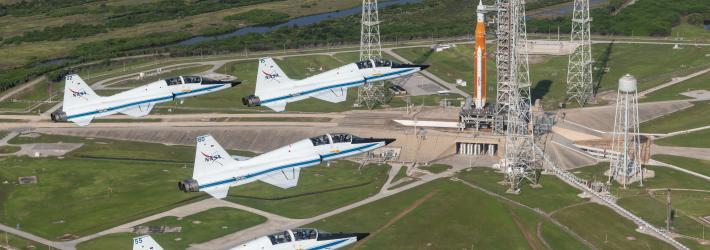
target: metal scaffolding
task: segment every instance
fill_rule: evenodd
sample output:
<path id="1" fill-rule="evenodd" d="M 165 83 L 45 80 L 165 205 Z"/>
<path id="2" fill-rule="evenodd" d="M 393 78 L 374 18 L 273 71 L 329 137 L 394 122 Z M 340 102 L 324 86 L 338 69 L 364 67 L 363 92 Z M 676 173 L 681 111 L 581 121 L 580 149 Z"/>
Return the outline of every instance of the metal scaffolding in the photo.
<path id="1" fill-rule="evenodd" d="M 534 145 L 534 135 L 531 124 L 532 121 L 529 68 L 527 48 L 528 44 L 525 17 L 525 7 L 524 0 L 497 0 L 497 47 L 496 58 L 498 79 L 494 131 L 499 134 L 506 134 L 506 147 L 502 166 L 506 174 L 506 181 L 510 186 L 509 192 L 518 193 L 524 179 L 537 185 L 538 177 L 537 158 L 533 151 Z"/>
<path id="2" fill-rule="evenodd" d="M 361 34 L 360 56 L 360 60 L 366 60 L 378 58 L 382 58 L 380 37 L 378 7 L 377 0 L 363 0 L 362 9 Z M 376 105 L 385 103 L 385 91 L 384 82 L 380 81 L 381 82 L 368 82 L 359 88 L 358 89 L 358 98 L 355 105 L 365 106 L 369 109 L 373 109 Z"/>
<path id="3" fill-rule="evenodd" d="M 591 51 L 591 41 L 590 28 L 592 19 L 590 15 L 590 11 L 589 0 L 574 0 L 574 9 L 572 21 L 572 28 L 570 42 L 576 47 L 573 53 L 569 55 L 569 59 L 567 75 L 567 99 L 576 101 L 581 107 L 587 103 L 592 100 L 594 95 L 592 74 L 593 62 Z"/>

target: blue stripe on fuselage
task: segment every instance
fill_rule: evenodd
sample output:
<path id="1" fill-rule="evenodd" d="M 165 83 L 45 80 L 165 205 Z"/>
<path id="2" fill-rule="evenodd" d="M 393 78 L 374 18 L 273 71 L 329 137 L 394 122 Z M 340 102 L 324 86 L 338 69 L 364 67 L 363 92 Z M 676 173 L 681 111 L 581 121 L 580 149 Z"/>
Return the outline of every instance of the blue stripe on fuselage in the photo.
<path id="1" fill-rule="evenodd" d="M 324 249 L 330 247 L 332 247 L 342 243 L 348 240 L 349 239 L 343 239 L 336 241 L 319 246 L 307 249 L 310 250 L 317 250 Z"/>
<path id="2" fill-rule="evenodd" d="M 285 165 L 276 167 L 250 174 L 238 177 L 233 177 L 228 179 L 202 185 L 198 186 L 200 190 L 207 188 L 218 186 L 235 182 L 238 180 L 242 180 L 255 177 L 262 175 L 267 174 L 271 172 L 294 167 L 298 167 L 304 165 L 320 162 L 322 160 L 318 159 L 316 160 L 312 160 L 295 163 Z M 355 148 L 342 151 L 337 153 L 333 153 L 327 154 L 322 156 L 323 159 L 328 158 L 357 151 L 366 149 L 373 146 L 377 145 L 377 143 L 371 143 L 371 144 Z"/>
<path id="3" fill-rule="evenodd" d="M 298 93 L 291 94 L 284 96 L 268 99 L 262 100 L 260 104 L 275 102 L 295 97 L 305 95 L 311 94 L 327 90 L 344 87 L 350 87 L 354 85 L 362 84 L 363 83 L 381 78 L 387 77 L 392 75 L 405 73 L 415 69 L 414 68 L 407 69 L 389 73 L 378 76 L 367 78 L 365 78 L 362 80 L 336 84 L 334 85 L 322 87 Z"/>
<path id="4" fill-rule="evenodd" d="M 162 97 L 148 99 L 146 100 L 134 102 L 104 109 L 96 111 L 87 112 L 79 114 L 68 116 L 67 119 L 70 120 L 89 115 L 93 115 L 116 110 L 122 109 L 147 103 L 155 102 L 172 99 L 173 95 Z M 175 97 L 186 95 L 209 90 L 224 86 L 225 85 L 215 85 L 213 86 L 207 87 L 188 92 L 175 93 Z"/>

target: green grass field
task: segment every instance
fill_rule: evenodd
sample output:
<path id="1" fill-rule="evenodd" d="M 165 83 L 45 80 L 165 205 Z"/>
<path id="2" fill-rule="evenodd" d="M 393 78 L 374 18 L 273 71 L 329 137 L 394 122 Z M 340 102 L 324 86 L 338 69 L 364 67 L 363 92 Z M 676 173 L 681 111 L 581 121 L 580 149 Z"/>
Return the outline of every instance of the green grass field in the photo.
<path id="1" fill-rule="evenodd" d="M 35 105 L 39 102 L 48 100 L 50 96 L 50 92 L 60 99 L 61 99 L 61 94 L 64 88 L 64 82 L 54 83 L 47 81 L 43 81 L 33 86 L 21 91 L 10 98 L 0 103 L 0 109 L 12 111 L 24 111 Z"/>
<path id="2" fill-rule="evenodd" d="M 85 139 L 77 137 L 50 135 L 42 135 L 38 137 L 15 137 L 10 143 L 40 143 L 62 142 L 83 143 L 85 145 L 61 159 L 51 158 L 7 157 L 0 159 L 0 179 L 14 181 L 20 176 L 37 176 L 39 181 L 37 185 L 9 186 L 0 190 L 1 221 L 5 224 L 12 225 L 19 223 L 23 229 L 51 240 L 66 233 L 80 236 L 85 235 L 206 197 L 203 193 L 183 194 L 174 187 L 176 182 L 190 176 L 192 171 L 191 166 L 194 159 L 194 147 L 182 146 L 169 146 L 160 144 L 100 139 Z M 254 153 L 235 151 L 229 152 L 248 156 Z"/>
<path id="3" fill-rule="evenodd" d="M 17 146 L 5 145 L 4 146 L 0 146 L 0 154 L 3 154 L 14 153 L 20 150 L 21 150 L 21 148 Z"/>
<path id="4" fill-rule="evenodd" d="M 610 209 L 601 205 L 592 203 L 588 203 L 570 208 L 566 208 L 554 214 L 553 217 L 576 232 L 598 248 L 603 249 L 674 249 L 669 245 L 651 236 L 634 231 L 637 226 L 632 222 L 622 217 L 614 212 Z"/>
<path id="5" fill-rule="evenodd" d="M 441 173 L 447 170 L 452 168 L 452 166 L 443 164 L 431 164 L 433 165 L 423 166 L 419 167 L 419 168 L 430 172 L 436 174 Z"/>
<path id="6" fill-rule="evenodd" d="M 406 166 L 402 166 L 394 177 L 393 176 L 392 182 L 395 182 L 405 177 L 407 177 L 407 173 L 408 167 Z"/>
<path id="7" fill-rule="evenodd" d="M 692 107 L 663 116 L 652 120 L 641 123 L 640 130 L 643 133 L 667 133 L 701 127 L 710 125 L 710 119 L 707 118 L 707 111 L 710 107 L 710 102 L 695 102 Z"/>
<path id="8" fill-rule="evenodd" d="M 705 29 L 699 25 L 692 25 L 687 23 L 687 20 L 684 19 L 682 23 L 672 28 L 672 36 L 675 37 L 683 37 L 683 38 L 704 41 L 710 40 L 710 31 Z"/>
<path id="9" fill-rule="evenodd" d="M 691 99 L 690 97 L 682 95 L 681 94 L 689 91 L 698 90 L 705 90 L 710 91 L 710 73 L 707 73 L 674 85 L 664 88 L 661 90 L 652 93 L 648 95 L 644 98 L 639 99 L 640 102 L 646 102 L 676 100 Z"/>
<path id="10" fill-rule="evenodd" d="M 643 218 L 650 223 L 660 228 L 665 228 L 665 222 L 667 214 L 666 207 L 666 192 L 658 192 L 654 195 L 647 195 L 625 198 L 618 200 L 619 205 L 627 209 L 631 212 Z M 672 230 L 676 233 L 698 238 L 702 238 L 703 224 L 691 218 L 680 208 L 674 206 L 677 212 L 673 222 Z M 676 197 L 676 191 L 672 191 L 673 198 L 680 200 L 688 200 L 688 195 L 683 196 L 680 192 Z M 702 199 L 692 199 L 692 201 L 698 201 L 702 202 Z M 710 205 L 705 205 L 704 209 L 710 209 Z M 707 197 L 707 194 L 698 193 L 702 196 Z M 710 213 L 705 212 L 704 217 Z"/>
<path id="11" fill-rule="evenodd" d="M 662 188 L 685 189 L 695 189 L 707 187 L 707 183 L 703 179 L 678 171 L 667 168 L 655 166 L 643 166 L 646 168 L 655 171 L 655 177 L 646 179 L 644 180 L 643 187 L 639 187 L 638 183 L 627 185 L 627 189 L 623 189 L 617 182 L 611 189 L 612 194 L 620 198 L 644 193 L 646 189 Z M 595 179 L 599 181 L 605 181 L 609 178 L 602 174 L 609 169 L 609 163 L 601 163 L 597 165 L 588 166 L 576 169 L 572 172 L 584 179 L 591 180 Z"/>
<path id="12" fill-rule="evenodd" d="M 654 140 L 654 144 L 665 146 L 688 147 L 708 148 L 710 145 L 708 142 L 710 139 L 710 129 L 704 129 L 706 130 L 697 131 L 687 134 L 677 135 L 656 140 Z"/>
<path id="13" fill-rule="evenodd" d="M 639 187 L 638 183 L 629 184 L 625 190 L 616 182 L 609 191 L 619 199 L 619 204 L 639 216 L 660 227 L 665 227 L 664 217 L 665 205 L 665 191 L 659 191 L 650 194 L 647 189 L 697 189 L 710 191 L 706 181 L 700 178 L 667 168 L 654 166 L 644 166 L 655 172 L 655 177 L 644 180 L 644 187 Z M 690 217 L 707 216 L 710 209 L 710 204 L 704 201 L 707 197 L 707 193 L 701 192 L 679 191 L 673 191 L 673 207 L 680 212 L 674 225 L 676 232 L 695 237 L 701 237 L 703 226 Z M 581 177 L 589 180 L 596 176 L 597 180 L 603 181 L 606 177 L 601 174 L 608 169 L 608 164 L 602 164 L 575 169 L 575 173 Z"/>
<path id="14" fill-rule="evenodd" d="M 330 167 L 322 165 L 301 169 L 298 186 L 286 190 L 261 182 L 257 182 L 250 184 L 231 188 L 227 200 L 291 218 L 308 218 L 346 205 L 363 199 L 377 193 L 387 179 L 387 175 L 390 167 L 386 165 L 368 165 L 363 168 L 359 169 L 359 164 L 348 161 L 338 161 L 331 163 Z"/>
<path id="15" fill-rule="evenodd" d="M 49 249 L 49 247 L 43 244 L 14 235 L 4 232 L 0 232 L 0 247 L 5 246 L 10 246 L 10 249 L 33 250 L 31 249 Z"/>
<path id="16" fill-rule="evenodd" d="M 710 64 L 705 56 L 710 52 L 710 48 L 702 47 L 686 46 L 680 50 L 673 50 L 671 45 L 607 44 L 595 44 L 593 48 L 593 53 L 596 63 L 595 79 L 601 79 L 598 89 L 599 92 L 616 88 L 619 78 L 628 73 L 633 74 L 639 81 L 639 89 L 646 89 L 667 82 L 673 77 L 686 75 L 707 68 Z M 427 70 L 449 82 L 453 82 L 457 79 L 462 79 L 470 83 L 464 89 L 469 92 L 473 91 L 472 81 L 473 77 L 473 49 L 471 45 L 459 45 L 458 47 L 440 52 L 433 52 L 428 48 L 410 48 L 393 50 L 398 54 L 414 62 L 433 65 Z M 564 101 L 566 93 L 566 75 L 568 56 L 533 56 L 530 62 L 531 94 L 534 99 L 542 98 L 542 103 L 546 109 L 556 109 L 559 103 Z M 489 99 L 495 98 L 495 75 L 494 50 L 489 48 L 489 59 L 487 63 Z M 609 68 L 609 71 L 600 76 L 599 71 L 604 68 Z"/>
<path id="17" fill-rule="evenodd" d="M 542 238 L 554 249 L 582 249 L 587 248 L 568 234 L 531 211 L 510 205 L 460 183 L 447 180 L 438 180 L 338 215 L 314 223 L 308 226 L 331 231 L 362 232 L 372 233 L 361 247 L 365 249 L 531 249 L 543 249 Z M 537 234 L 537 225 L 542 227 L 541 233 Z M 403 214 L 409 208 L 411 212 Z"/>
<path id="18" fill-rule="evenodd" d="M 490 168 L 482 168 L 472 168 L 461 173 L 458 177 L 496 193 L 535 208 L 539 208 L 544 211 L 549 212 L 577 203 L 582 202 L 581 198 L 577 197 L 578 191 L 555 177 L 548 175 L 541 176 L 540 183 L 544 188 L 534 189 L 527 186 L 523 187 L 523 191 L 519 195 L 515 195 L 506 193 L 508 186 L 501 185 L 496 182 L 503 180 L 503 175 Z"/>
<path id="19" fill-rule="evenodd" d="M 684 157 L 668 155 L 655 155 L 651 158 L 669 164 L 692 171 L 698 173 L 708 176 L 710 176 L 710 161 Z"/>
<path id="20" fill-rule="evenodd" d="M 266 221 L 266 218 L 240 210 L 229 208 L 215 208 L 209 210 L 181 218 L 173 217 L 166 217 L 146 223 L 140 226 L 158 226 L 181 227 L 181 231 L 177 233 L 152 234 L 152 236 L 164 249 L 187 249 L 190 245 L 204 242 L 260 224 Z M 84 242 L 78 245 L 78 249 L 131 249 L 132 245 L 132 238 L 140 235 L 129 233 L 121 233 L 100 237 L 90 241 Z"/>
<path id="21" fill-rule="evenodd" d="M 83 236 L 180 205 L 203 198 L 203 194 L 183 194 L 175 188 L 175 182 L 191 175 L 191 169 L 183 167 L 183 164 L 162 164 L 145 162 L 115 161 L 68 158 L 61 159 L 53 158 L 5 157 L 0 162 L 0 179 L 9 180 L 13 183 L 21 176 L 37 176 L 39 183 L 21 186 L 5 185 L 0 192 L 0 198 L 3 212 L 0 216 L 2 223 L 8 225 L 20 224 L 21 229 L 52 240 L 64 234 Z"/>

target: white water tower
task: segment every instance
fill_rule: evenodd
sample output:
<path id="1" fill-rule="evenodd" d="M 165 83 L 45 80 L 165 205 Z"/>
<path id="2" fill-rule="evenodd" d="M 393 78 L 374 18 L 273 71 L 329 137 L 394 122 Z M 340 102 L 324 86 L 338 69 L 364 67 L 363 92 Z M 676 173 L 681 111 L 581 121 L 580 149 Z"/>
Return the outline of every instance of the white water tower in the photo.
<path id="1" fill-rule="evenodd" d="M 637 181 L 642 185 L 643 179 L 640 152 L 639 120 L 637 90 L 638 84 L 636 79 L 628 73 L 619 80 L 619 84 L 617 98 L 612 143 L 612 152 L 610 161 L 609 182 L 616 180 L 622 184 L 624 188 L 631 183 Z"/>

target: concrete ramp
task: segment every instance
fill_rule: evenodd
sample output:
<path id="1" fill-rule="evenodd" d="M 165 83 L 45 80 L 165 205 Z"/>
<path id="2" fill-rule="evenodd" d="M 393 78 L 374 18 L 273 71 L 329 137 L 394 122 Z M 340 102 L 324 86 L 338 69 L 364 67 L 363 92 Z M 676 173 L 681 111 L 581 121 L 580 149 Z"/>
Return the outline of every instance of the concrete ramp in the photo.
<path id="1" fill-rule="evenodd" d="M 597 163 L 597 160 L 589 156 L 574 149 L 573 145 L 563 138 L 555 137 L 547 143 L 544 149 L 546 153 L 550 159 L 557 163 L 558 166 L 566 170 L 572 169 L 584 166 L 592 165 Z M 543 167 L 547 168 L 550 166 L 545 166 Z"/>
<path id="2" fill-rule="evenodd" d="M 566 111 L 565 120 L 572 122 L 590 129 L 606 132 L 610 132 L 613 130 L 613 126 L 615 111 L 615 106 L 611 105 L 612 106 L 591 107 L 587 108 L 571 109 Z M 639 104 L 639 117 L 642 122 L 648 121 L 677 111 L 691 107 L 693 104 L 687 101 L 670 101 L 666 102 L 646 103 Z"/>

